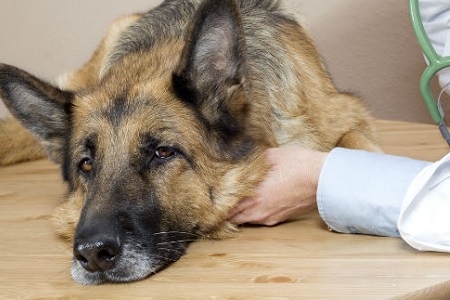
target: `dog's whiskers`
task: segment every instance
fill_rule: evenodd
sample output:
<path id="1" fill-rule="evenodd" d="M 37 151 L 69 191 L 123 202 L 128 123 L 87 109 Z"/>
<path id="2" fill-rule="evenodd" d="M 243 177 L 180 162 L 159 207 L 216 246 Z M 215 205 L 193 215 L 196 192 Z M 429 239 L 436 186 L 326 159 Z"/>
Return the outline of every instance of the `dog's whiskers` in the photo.
<path id="1" fill-rule="evenodd" d="M 72 247 L 73 246 L 66 244 L 68 245 L 64 244 L 59 244 L 58 247 L 61 251 L 63 253 L 71 257 L 73 256 Z"/>
<path id="2" fill-rule="evenodd" d="M 183 235 L 196 237 L 200 237 L 202 235 L 195 233 L 186 232 L 178 231 L 169 231 L 165 232 L 159 232 L 151 234 L 154 236 L 165 235 Z"/>
<path id="3" fill-rule="evenodd" d="M 180 255 L 180 256 L 184 254 L 184 251 L 176 250 L 178 249 L 162 248 L 158 248 L 158 250 L 162 251 L 171 252 L 175 253 Z"/>
<path id="4" fill-rule="evenodd" d="M 160 242 L 156 244 L 158 246 L 162 245 L 177 244 L 186 243 L 196 241 L 196 239 L 179 239 L 181 240 L 177 240 L 162 242 Z"/>
<path id="5" fill-rule="evenodd" d="M 156 254 L 152 254 L 152 256 L 160 259 L 166 262 L 175 262 L 179 259 L 177 258 L 172 258 L 165 256 Z"/>

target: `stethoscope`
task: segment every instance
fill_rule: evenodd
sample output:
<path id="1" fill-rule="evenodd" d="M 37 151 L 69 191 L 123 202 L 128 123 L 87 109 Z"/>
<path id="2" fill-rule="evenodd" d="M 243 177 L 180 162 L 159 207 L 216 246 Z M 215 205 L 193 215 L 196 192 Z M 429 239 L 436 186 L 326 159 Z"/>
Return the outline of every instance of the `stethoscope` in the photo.
<path id="1" fill-rule="evenodd" d="M 425 56 L 429 63 L 429 64 L 422 75 L 420 81 L 420 88 L 421 94 L 433 119 L 439 126 L 439 128 L 444 138 L 450 147 L 450 134 L 444 120 L 445 111 L 442 108 L 440 100 L 441 100 L 442 93 L 441 93 L 437 102 L 435 101 L 430 88 L 431 81 L 435 74 L 445 68 L 450 67 L 450 56 L 442 57 L 437 54 L 430 42 L 423 25 L 419 11 L 419 0 L 410 0 L 409 2 L 410 14 L 413 27 L 420 45 Z"/>

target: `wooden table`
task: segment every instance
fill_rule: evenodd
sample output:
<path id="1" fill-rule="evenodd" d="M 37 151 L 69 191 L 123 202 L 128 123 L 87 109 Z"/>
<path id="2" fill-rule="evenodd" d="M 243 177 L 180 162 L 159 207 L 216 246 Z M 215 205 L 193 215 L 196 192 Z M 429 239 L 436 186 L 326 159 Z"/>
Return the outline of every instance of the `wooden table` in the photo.
<path id="1" fill-rule="evenodd" d="M 58 167 L 46 161 L 37 161 L 0 169 L 0 299 L 215 299 L 385 299 L 399 296 L 450 280 L 450 254 L 421 253 L 410 248 L 401 239 L 330 233 L 316 212 L 296 221 L 271 228 L 259 227 L 245 227 L 236 238 L 222 241 L 199 241 L 190 246 L 187 254 L 181 260 L 162 272 L 146 280 L 130 284 L 108 285 L 86 287 L 73 282 L 70 276 L 71 256 L 71 245 L 65 243 L 54 235 L 50 218 L 51 212 L 63 198 L 66 189 L 60 179 Z M 429 160 L 437 160 L 449 151 L 436 126 L 387 121 L 378 121 L 385 152 Z M 426 292 L 448 291 L 448 285 L 444 284 Z M 407 299 L 426 299 L 421 291 L 419 296 Z M 436 295 L 429 299 L 439 299 Z"/>

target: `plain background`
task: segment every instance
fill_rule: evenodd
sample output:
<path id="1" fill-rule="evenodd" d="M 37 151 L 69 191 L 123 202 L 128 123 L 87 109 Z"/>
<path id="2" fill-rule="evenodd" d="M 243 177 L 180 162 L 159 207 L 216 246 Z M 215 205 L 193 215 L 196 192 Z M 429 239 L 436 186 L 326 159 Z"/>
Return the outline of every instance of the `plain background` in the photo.
<path id="1" fill-rule="evenodd" d="M 285 0 L 284 7 L 309 27 L 331 75 L 339 89 L 354 93 L 362 98 L 377 118 L 423 122 L 433 122 L 420 95 L 418 85 L 421 74 L 425 66 L 421 52 L 410 23 L 407 0 Z M 111 20 L 126 13 L 146 10 L 162 2 L 157 0 L 74 0 L 70 1 L 52 0 L 0 0 L 0 62 L 15 65 L 47 80 L 52 80 L 58 75 L 81 66 L 90 56 L 96 47 Z M 7 115 L 7 110 L 0 101 L 0 117 Z"/>

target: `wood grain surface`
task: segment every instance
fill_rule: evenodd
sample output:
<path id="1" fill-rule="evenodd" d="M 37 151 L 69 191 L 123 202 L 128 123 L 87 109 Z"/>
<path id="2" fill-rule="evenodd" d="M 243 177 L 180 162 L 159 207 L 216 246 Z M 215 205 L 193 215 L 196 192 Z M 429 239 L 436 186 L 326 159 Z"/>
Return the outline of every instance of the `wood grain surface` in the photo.
<path id="1" fill-rule="evenodd" d="M 143 281 L 137 283 L 94 286 L 82 286 L 71 280 L 70 271 L 72 251 L 71 246 L 55 236 L 50 219 L 51 211 L 64 199 L 65 187 L 60 178 L 58 167 L 47 161 L 38 161 L 0 168 L 0 299 L 229 299 L 387 299 L 395 297 L 399 299 L 448 299 L 449 284 L 444 282 L 450 279 L 450 255 L 438 253 L 421 253 L 407 246 L 401 239 L 358 235 L 348 235 L 329 232 L 317 213 L 311 213 L 296 221 L 273 227 L 246 227 L 234 238 L 221 241 L 199 241 L 192 244 L 183 258 L 165 270 Z M 385 152 L 433 161 L 445 155 L 449 151 L 436 126 L 388 121 L 378 121 L 381 139 Z"/>

